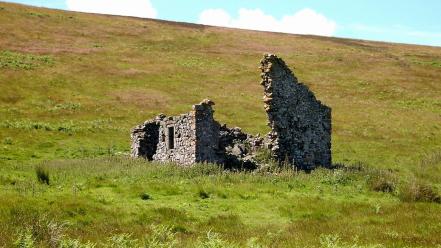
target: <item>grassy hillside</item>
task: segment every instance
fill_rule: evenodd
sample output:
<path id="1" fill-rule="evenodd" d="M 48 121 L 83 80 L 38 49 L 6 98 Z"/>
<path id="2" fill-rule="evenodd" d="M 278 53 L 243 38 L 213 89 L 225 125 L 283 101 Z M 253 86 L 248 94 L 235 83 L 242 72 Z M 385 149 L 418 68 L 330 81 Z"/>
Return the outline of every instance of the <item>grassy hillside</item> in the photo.
<path id="1" fill-rule="evenodd" d="M 12 243 L 16 236 L 16 226 L 38 222 L 43 212 L 60 222 L 68 219 L 73 226 L 67 232 L 74 237 L 98 242 L 115 233 L 133 233 L 137 238 L 153 224 L 175 226 L 181 242 L 191 243 L 212 227 L 227 239 L 244 245 L 251 237 L 262 237 L 264 245 L 285 246 L 319 245 L 319 235 L 338 234 L 346 243 L 356 235 L 365 243 L 400 247 L 411 246 L 433 247 L 440 243 L 441 204 L 407 201 L 406 193 L 418 194 L 419 185 L 427 185 L 436 193 L 441 189 L 441 48 L 354 40 L 248 31 L 151 20 L 50 10 L 0 2 L 0 238 L 0 245 Z M 156 165 L 123 160 L 120 155 L 129 152 L 129 134 L 132 127 L 162 112 L 171 115 L 189 111 L 192 105 L 207 97 L 215 101 L 216 119 L 231 126 L 238 126 L 251 133 L 267 133 L 266 117 L 263 107 L 258 63 L 265 52 L 275 53 L 284 59 L 299 79 L 311 88 L 319 99 L 333 109 L 333 159 L 335 163 L 364 164 L 362 171 L 318 172 L 312 174 L 268 177 L 243 173 L 224 174 L 218 171 L 187 177 L 188 170 L 172 168 L 159 170 Z M 38 184 L 33 166 L 42 163 L 53 179 L 50 186 Z M 392 181 L 393 189 L 378 187 L 371 181 L 379 174 L 387 182 Z M 146 203 L 138 196 L 145 191 L 154 197 Z M 117 156 L 119 161 L 86 158 Z M 205 201 L 198 194 L 202 189 L 210 196 Z M 136 170 L 129 170 L 127 163 L 135 163 Z M 349 181 L 339 181 L 339 173 Z M 322 236 L 331 240 L 337 236 Z"/>
<path id="2" fill-rule="evenodd" d="M 266 118 L 263 107 L 258 65 L 263 53 L 268 52 L 279 54 L 293 68 L 297 76 L 315 92 L 318 98 L 333 108 L 333 149 L 335 161 L 362 161 L 383 166 L 399 168 L 413 166 L 421 154 L 428 153 L 441 148 L 441 48 L 398 45 L 350 40 L 235 30 L 130 18 L 65 12 L 1 3 L 0 76 L 1 140 L 12 145 L 2 145 L 2 160 L 13 159 L 77 157 L 100 154 L 102 150 L 127 151 L 129 146 L 129 131 L 131 127 L 161 112 L 175 114 L 188 111 L 192 105 L 207 97 L 216 101 L 216 118 L 232 126 L 239 126 L 251 133 L 267 133 Z"/>

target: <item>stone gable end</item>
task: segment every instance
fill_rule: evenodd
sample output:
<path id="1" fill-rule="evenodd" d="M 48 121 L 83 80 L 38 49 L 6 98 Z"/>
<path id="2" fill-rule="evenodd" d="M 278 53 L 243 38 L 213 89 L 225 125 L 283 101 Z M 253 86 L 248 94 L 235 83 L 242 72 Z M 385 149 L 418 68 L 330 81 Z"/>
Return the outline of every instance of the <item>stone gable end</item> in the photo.
<path id="1" fill-rule="evenodd" d="M 267 114 L 271 131 L 263 138 L 243 133 L 239 127 L 229 128 L 225 125 L 220 125 L 213 117 L 213 101 L 205 99 L 199 104 L 193 106 L 193 111 L 178 116 L 168 117 L 162 114 L 132 129 L 132 156 L 165 162 L 172 162 L 184 165 L 190 165 L 196 163 L 211 163 L 222 164 L 227 168 L 236 168 L 255 169 L 262 165 L 254 158 L 263 149 L 269 149 L 273 159 L 281 164 L 289 164 L 298 169 L 311 170 L 318 166 L 331 167 L 331 109 L 319 102 L 306 85 L 300 83 L 282 59 L 274 55 L 266 54 L 261 62 L 262 78 L 261 84 L 264 88 L 264 108 Z"/>

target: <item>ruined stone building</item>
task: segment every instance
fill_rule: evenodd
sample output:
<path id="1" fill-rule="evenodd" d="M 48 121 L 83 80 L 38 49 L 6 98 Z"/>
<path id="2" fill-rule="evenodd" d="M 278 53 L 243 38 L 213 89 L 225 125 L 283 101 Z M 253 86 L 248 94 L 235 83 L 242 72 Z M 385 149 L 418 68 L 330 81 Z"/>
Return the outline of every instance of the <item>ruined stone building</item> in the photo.
<path id="1" fill-rule="evenodd" d="M 182 164 L 187 165 L 199 162 L 206 162 L 215 163 L 220 160 L 216 152 L 218 147 L 220 126 L 213 118 L 213 111 L 211 107 L 214 103 L 209 100 L 205 100 L 199 104 L 193 106 L 193 110 L 189 113 L 178 116 L 170 117 L 163 115 L 159 115 L 153 120 L 148 121 L 133 130 L 132 136 L 133 144 L 132 146 L 133 156 L 138 157 L 138 156 L 145 157 L 150 160 L 165 161 L 170 161 Z"/>
<path id="2" fill-rule="evenodd" d="M 228 168 L 237 167 L 252 169 L 260 166 L 254 158 L 256 153 L 264 149 L 269 149 L 273 158 L 280 163 L 287 163 L 299 169 L 310 170 L 318 166 L 331 167 L 331 109 L 319 102 L 305 84 L 300 83 L 281 58 L 270 54 L 265 56 L 261 62 L 262 80 L 261 84 L 264 88 L 264 107 L 267 113 L 271 130 L 265 137 L 253 136 L 242 132 L 240 128 L 230 128 L 215 121 L 213 117 L 213 101 L 205 100 L 198 104 L 193 106 L 193 110 L 188 113 L 172 117 L 168 117 L 162 114 L 151 120 L 145 122 L 132 130 L 132 157 L 143 157 L 149 160 L 174 162 L 179 164 L 186 165 L 202 162 L 221 164 Z"/>

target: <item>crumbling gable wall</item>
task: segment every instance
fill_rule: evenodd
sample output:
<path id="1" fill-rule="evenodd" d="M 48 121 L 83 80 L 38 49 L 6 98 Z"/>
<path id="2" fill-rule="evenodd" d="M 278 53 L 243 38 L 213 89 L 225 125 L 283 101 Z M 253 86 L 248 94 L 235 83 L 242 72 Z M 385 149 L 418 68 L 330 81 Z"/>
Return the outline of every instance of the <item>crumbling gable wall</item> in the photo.
<path id="1" fill-rule="evenodd" d="M 319 102 L 305 84 L 301 84 L 286 65 L 283 60 L 274 55 L 264 55 L 264 58 L 261 62 L 262 78 L 262 84 L 264 88 L 264 102 L 269 121 L 269 125 L 272 130 L 267 136 L 268 146 L 272 151 L 276 159 L 281 162 L 285 161 L 296 166 L 297 168 L 307 170 L 313 169 L 317 166 L 331 167 L 331 109 Z"/>

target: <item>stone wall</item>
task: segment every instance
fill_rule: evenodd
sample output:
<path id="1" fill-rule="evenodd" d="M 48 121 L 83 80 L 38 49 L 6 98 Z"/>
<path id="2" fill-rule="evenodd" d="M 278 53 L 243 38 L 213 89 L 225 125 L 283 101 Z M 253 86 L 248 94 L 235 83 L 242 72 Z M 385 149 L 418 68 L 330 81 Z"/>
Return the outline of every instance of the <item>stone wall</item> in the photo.
<path id="1" fill-rule="evenodd" d="M 220 125 L 213 117 L 212 101 L 206 99 L 199 104 L 193 106 L 193 111 L 179 116 L 169 117 L 161 115 L 135 128 L 132 132 L 132 156 L 167 162 L 174 162 L 179 164 L 188 165 L 199 162 L 205 162 L 222 164 L 227 168 L 237 168 L 254 169 L 259 166 L 255 159 L 258 149 L 271 149 L 271 153 L 274 159 L 281 163 L 289 163 L 299 169 L 310 170 L 318 166 L 331 167 L 331 109 L 317 100 L 312 92 L 304 84 L 300 83 L 281 59 L 274 55 L 266 55 L 261 62 L 265 108 L 268 115 L 269 125 L 272 131 L 264 138 L 256 137 L 245 133 L 239 128 L 229 128 L 225 125 Z"/>
<path id="2" fill-rule="evenodd" d="M 219 151 L 219 134 L 220 124 L 214 120 L 213 115 L 214 112 L 211 106 L 215 103 L 209 100 L 204 100 L 199 104 L 193 106 L 193 110 L 195 114 L 196 128 L 196 160 L 199 162 L 222 163 L 222 156 Z"/>
<path id="3" fill-rule="evenodd" d="M 153 160 L 165 162 L 174 162 L 179 164 L 188 165 L 198 162 L 222 163 L 222 155 L 219 151 L 219 132 L 220 124 L 214 120 L 212 106 L 214 103 L 209 100 L 205 100 L 198 104 L 193 106 L 193 111 L 179 116 L 168 117 L 161 114 L 154 119 L 146 122 L 142 125 L 135 127 L 132 131 L 132 157 L 143 157 L 149 160 Z"/>
<path id="4" fill-rule="evenodd" d="M 143 157 L 149 160 L 153 160 L 153 156 L 156 152 L 157 147 L 159 140 L 159 122 L 155 119 L 156 120 L 147 121 L 141 125 L 134 128 L 131 135 L 132 140 L 131 155 L 134 157 Z"/>
<path id="5" fill-rule="evenodd" d="M 272 130 L 266 137 L 267 145 L 272 151 L 276 159 L 280 162 L 287 162 L 296 166 L 297 168 L 307 170 L 313 169 L 317 166 L 331 167 L 331 109 L 319 102 L 305 84 L 301 84 L 286 65 L 283 60 L 274 55 L 265 55 L 261 62 L 262 78 L 262 84 L 264 88 L 264 102 L 269 121 L 269 125 Z"/>
<path id="6" fill-rule="evenodd" d="M 194 112 L 190 112 L 190 113 L 172 117 L 162 116 L 157 117 L 159 125 L 159 137 L 156 152 L 153 156 L 153 160 L 165 162 L 173 162 L 185 165 L 189 165 L 197 162 L 196 157 L 196 136 L 195 117 Z"/>

